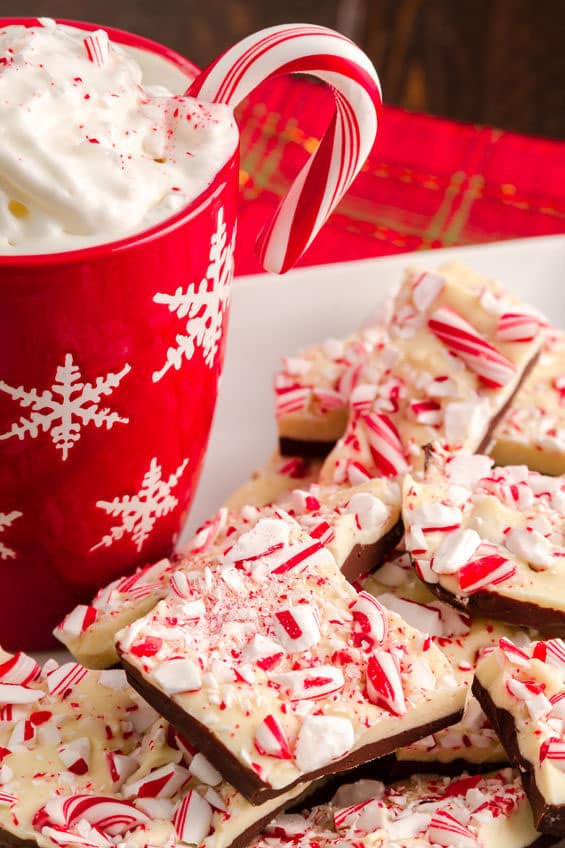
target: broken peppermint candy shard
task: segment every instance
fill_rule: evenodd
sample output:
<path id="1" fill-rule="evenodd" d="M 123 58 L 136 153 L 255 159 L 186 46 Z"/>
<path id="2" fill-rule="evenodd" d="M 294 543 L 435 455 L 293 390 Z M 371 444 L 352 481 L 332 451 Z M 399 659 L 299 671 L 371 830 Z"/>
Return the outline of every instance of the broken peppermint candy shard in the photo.
<path id="1" fill-rule="evenodd" d="M 113 666 L 118 660 L 114 646 L 114 637 L 118 630 L 148 612 L 166 594 L 170 575 L 176 567 L 174 561 L 164 560 L 139 568 L 135 573 L 115 580 L 100 590 L 89 605 L 80 605 L 70 612 L 55 629 L 54 634 L 71 652 L 79 662 L 91 668 L 103 668 Z"/>
<path id="2" fill-rule="evenodd" d="M 428 466 L 423 479 L 418 480 L 409 476 L 404 481 L 402 513 L 406 534 L 406 546 L 418 575 L 440 598 L 465 610 L 471 615 L 487 617 L 512 624 L 528 626 L 547 636 L 563 634 L 565 626 L 565 600 L 561 588 L 565 566 L 565 478 L 543 476 L 522 466 L 493 467 L 487 457 L 464 455 L 450 456 L 437 450 L 430 453 Z M 433 523 L 427 519 L 433 514 Z"/>
<path id="3" fill-rule="evenodd" d="M 530 469 L 546 474 L 556 475 L 565 473 L 565 332 L 551 327 L 547 332 L 547 339 L 538 361 L 514 398 L 509 408 L 493 432 L 493 445 L 490 452 L 498 465 L 526 464 Z"/>
<path id="4" fill-rule="evenodd" d="M 565 771 L 565 664 L 561 661 L 565 653 L 565 644 L 559 639 L 533 643 L 527 654 L 526 662 L 502 645 L 478 663 L 472 690 L 499 736 L 510 761 L 521 769 L 525 790 L 532 807 L 536 827 L 542 832 L 557 836 L 565 836 L 565 783 L 563 775 Z"/>
<path id="5" fill-rule="evenodd" d="M 400 476 L 409 471 L 421 471 L 425 463 L 425 445 L 435 441 L 448 446 L 451 452 L 466 450 L 473 452 L 486 448 L 494 423 L 516 393 L 536 359 L 543 342 L 543 333 L 538 323 L 528 340 L 510 340 L 499 335 L 499 318 L 503 314 L 531 313 L 530 309 L 489 280 L 459 264 L 453 263 L 432 274 L 409 271 L 394 300 L 386 326 L 387 334 L 382 348 L 365 361 L 350 399 L 350 412 L 346 431 L 322 467 L 321 482 L 351 485 L 363 478 Z"/>
<path id="6" fill-rule="evenodd" d="M 346 426 L 351 392 L 356 385 L 364 363 L 370 355 L 377 355 L 384 342 L 385 333 L 383 326 L 375 324 L 344 339 L 329 339 L 316 346 L 311 346 L 292 356 L 283 358 L 282 366 L 274 381 L 275 411 L 278 430 L 280 451 L 284 456 L 324 457 L 342 435 Z"/>
<path id="7" fill-rule="evenodd" d="M 460 717 L 465 687 L 456 682 L 445 656 L 420 633 L 364 593 L 358 593 L 344 578 L 328 548 L 305 532 L 287 512 L 260 519 L 208 562 L 185 572 L 191 601 L 172 591 L 151 613 L 118 633 L 117 648 L 130 681 L 180 733 L 202 749 L 213 766 L 254 804 L 277 796 L 299 783 L 371 760 L 456 721 Z M 167 667 L 182 661 L 200 667 L 200 686 L 183 691 Z M 148 655 L 138 648 L 159 637 L 160 651 Z M 196 621 L 192 612 L 196 603 L 205 611 Z"/>
<path id="8" fill-rule="evenodd" d="M 194 839 L 204 848 L 241 848 L 262 830 L 267 821 L 306 788 L 298 785 L 290 792 L 261 806 L 253 806 L 227 782 L 202 754 L 177 735 L 171 727 L 152 710 L 128 684 L 123 670 L 90 671 L 72 663 L 59 666 L 51 660 L 43 670 L 24 653 L 11 656 L 0 651 L 0 669 L 5 677 L 24 681 L 37 698 L 17 706 L 3 709 L 0 724 L 0 843 L 5 844 L 71 845 L 77 848 L 110 848 L 118 842 L 133 845 L 140 839 L 156 848 L 167 848 L 179 840 Z M 16 689 L 25 684 L 5 683 Z"/>
<path id="9" fill-rule="evenodd" d="M 471 619 L 466 613 L 440 601 L 417 576 L 406 553 L 398 554 L 361 582 L 365 593 L 372 593 L 382 605 L 398 614 L 411 626 L 425 633 L 448 658 L 455 678 L 470 688 L 477 663 L 487 652 L 500 643 L 511 647 L 516 654 L 521 651 L 525 657 L 531 638 L 523 629 L 479 618 Z M 401 776 L 430 768 L 450 774 L 457 768 L 475 770 L 507 763 L 507 758 L 495 732 L 476 700 L 470 696 L 466 700 L 464 715 L 460 722 L 417 741 L 395 752 L 396 762 L 386 766 L 392 774 Z"/>
<path id="10" fill-rule="evenodd" d="M 533 824 L 532 814 L 517 771 L 508 768 L 481 775 L 470 776 L 465 774 L 452 778 L 435 775 L 415 775 L 408 780 L 385 786 L 374 779 L 341 786 L 331 802 L 301 815 L 280 815 L 269 824 L 263 837 L 254 843 L 254 848 L 285 848 L 289 845 L 314 846 L 318 848 L 342 848 L 346 846 L 378 846 L 384 848 L 427 848 L 433 846 L 448 848 L 523 848 L 534 845 L 540 837 Z"/>
<path id="11" fill-rule="evenodd" d="M 327 546 L 347 579 L 352 583 L 362 574 L 380 565 L 386 553 L 399 542 L 403 531 L 400 516 L 400 487 L 397 481 L 383 479 L 368 481 L 349 488 L 314 484 L 307 488 L 296 488 L 285 498 L 280 501 L 280 507 L 294 517 L 304 530 Z"/>

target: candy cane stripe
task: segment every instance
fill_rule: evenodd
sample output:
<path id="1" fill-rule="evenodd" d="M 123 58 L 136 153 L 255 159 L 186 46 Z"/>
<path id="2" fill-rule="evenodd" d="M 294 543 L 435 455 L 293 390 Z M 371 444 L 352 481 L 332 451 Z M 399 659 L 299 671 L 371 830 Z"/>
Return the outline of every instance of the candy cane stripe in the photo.
<path id="1" fill-rule="evenodd" d="M 366 55 L 344 36 L 322 27 L 305 25 L 292 25 L 266 29 L 241 41 L 220 57 L 191 84 L 187 95 L 235 106 L 262 82 L 280 74 L 299 72 L 312 74 L 330 85 L 335 97 L 336 111 L 316 151 L 300 172 L 272 218 L 260 233 L 257 243 L 260 258 L 267 269 L 280 273 L 288 269 L 310 244 L 325 221 L 349 187 L 366 159 L 375 139 L 381 102 L 380 84 L 375 69 Z"/>

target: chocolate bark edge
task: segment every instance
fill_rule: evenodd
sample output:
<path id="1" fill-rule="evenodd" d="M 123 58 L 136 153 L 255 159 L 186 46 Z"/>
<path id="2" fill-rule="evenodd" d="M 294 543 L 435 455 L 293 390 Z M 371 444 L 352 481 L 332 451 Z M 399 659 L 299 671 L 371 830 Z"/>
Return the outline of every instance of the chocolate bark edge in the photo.
<path id="1" fill-rule="evenodd" d="M 514 719 L 510 711 L 497 707 L 489 693 L 475 676 L 472 685 L 472 691 L 489 719 L 499 738 L 501 743 L 513 765 L 520 769 L 523 786 L 533 811 L 534 823 L 537 830 L 552 836 L 561 837 L 565 836 L 565 804 L 559 805 L 552 805 L 546 803 L 537 785 L 535 778 L 535 772 L 533 764 L 523 756 L 519 748 L 518 738 Z"/>
<path id="2" fill-rule="evenodd" d="M 366 545 L 359 544 L 355 545 L 343 563 L 340 569 L 344 576 L 350 583 L 354 583 L 361 575 L 367 574 L 377 569 L 382 563 L 387 553 L 395 548 L 402 538 L 404 531 L 402 520 L 400 518 L 393 527 L 378 540 L 374 543 Z"/>
<path id="3" fill-rule="evenodd" d="M 527 601 L 521 601 L 492 592 L 478 592 L 465 598 L 453 594 L 439 584 L 426 583 L 427 587 L 441 600 L 467 613 L 472 617 L 489 618 L 516 626 L 522 626 L 536 631 L 544 638 L 562 638 L 565 631 L 565 610 L 560 610 L 550 607 L 546 607 Z"/>
<path id="4" fill-rule="evenodd" d="M 474 453 L 481 453 L 487 450 L 490 445 L 494 431 L 509 409 L 516 395 L 522 387 L 525 381 L 530 375 L 537 363 L 541 353 L 541 348 L 532 357 L 524 368 L 519 381 L 507 400 L 490 421 L 488 428 L 482 440 Z"/>
<path id="5" fill-rule="evenodd" d="M 279 789 L 275 789 L 262 781 L 257 775 L 244 767 L 231 751 L 216 738 L 206 726 L 186 713 L 181 707 L 150 683 L 121 655 L 122 665 L 133 688 L 197 748 L 250 803 L 257 805 L 286 793 L 299 784 L 311 781 L 320 777 L 350 770 L 370 760 L 378 759 L 439 730 L 456 723 L 462 718 L 463 708 L 425 724 L 398 733 L 350 752 L 340 759 L 323 767 L 301 775 L 294 781 Z"/>
<path id="6" fill-rule="evenodd" d="M 336 444 L 336 441 L 324 441 L 295 439 L 290 437 L 280 436 L 278 441 L 280 455 L 287 457 L 301 457 L 307 459 L 322 459 L 326 458 Z"/>

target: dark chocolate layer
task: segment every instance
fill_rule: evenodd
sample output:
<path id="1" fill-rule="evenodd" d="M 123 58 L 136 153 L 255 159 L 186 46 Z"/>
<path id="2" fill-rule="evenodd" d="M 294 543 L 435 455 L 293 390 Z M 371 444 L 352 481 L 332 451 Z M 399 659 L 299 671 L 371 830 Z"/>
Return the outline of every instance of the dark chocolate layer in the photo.
<path id="1" fill-rule="evenodd" d="M 459 721 L 462 716 L 462 709 L 415 728 L 398 733 L 383 740 L 369 744 L 350 752 L 343 758 L 315 771 L 302 775 L 296 780 L 280 789 L 275 789 L 261 780 L 256 773 L 249 769 L 204 725 L 184 711 L 180 706 L 142 676 L 122 655 L 121 659 L 130 684 L 165 718 L 203 753 L 220 772 L 224 778 L 243 794 L 251 803 L 257 805 L 284 794 L 298 784 L 327 775 L 349 770 L 361 764 L 389 754 L 402 747 Z"/>
<path id="2" fill-rule="evenodd" d="M 336 442 L 329 441 L 303 440 L 281 436 L 279 439 L 279 450 L 281 455 L 287 457 L 301 457 L 309 459 L 323 459 L 330 453 Z"/>
<path id="3" fill-rule="evenodd" d="M 367 545 L 356 544 L 340 568 L 344 576 L 351 584 L 361 576 L 373 571 L 381 565 L 387 553 L 395 548 L 402 538 L 404 531 L 402 520 L 400 519 L 383 537 L 373 544 Z"/>
<path id="4" fill-rule="evenodd" d="M 532 809 L 536 829 L 543 833 L 559 837 L 565 836 L 565 805 L 553 805 L 546 802 L 535 780 L 535 772 L 533 764 L 523 756 L 519 748 L 517 733 L 513 716 L 510 712 L 498 707 L 491 698 L 490 694 L 475 677 L 472 686 L 472 690 L 496 732 L 512 764 L 520 770 L 524 788 Z"/>
<path id="5" fill-rule="evenodd" d="M 427 583 L 428 588 L 441 600 L 466 612 L 473 617 L 490 618 L 517 626 L 527 627 L 537 631 L 545 638 L 562 637 L 565 631 L 565 610 L 561 610 L 550 607 L 544 607 L 534 603 L 515 599 L 493 592 L 478 592 L 470 596 L 462 597 L 453 594 L 438 584 Z"/>

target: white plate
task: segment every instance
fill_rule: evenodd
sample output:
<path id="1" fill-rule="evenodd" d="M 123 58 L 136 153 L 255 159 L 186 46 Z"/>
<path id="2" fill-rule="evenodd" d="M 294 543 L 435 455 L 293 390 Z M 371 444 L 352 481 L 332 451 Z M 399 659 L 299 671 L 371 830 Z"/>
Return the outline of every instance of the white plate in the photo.
<path id="1" fill-rule="evenodd" d="M 283 277 L 255 276 L 236 280 L 234 284 L 226 362 L 209 449 L 198 492 L 184 533 L 190 533 L 221 506 L 227 495 L 248 477 L 254 469 L 267 460 L 276 444 L 276 431 L 273 414 L 272 379 L 283 355 L 290 354 L 307 344 L 350 333 L 378 309 L 391 289 L 400 280 L 404 267 L 415 264 L 431 269 L 454 259 L 460 259 L 483 273 L 496 279 L 546 313 L 554 324 L 565 327 L 565 235 L 495 243 L 482 246 L 445 249 L 296 270 Z"/>

